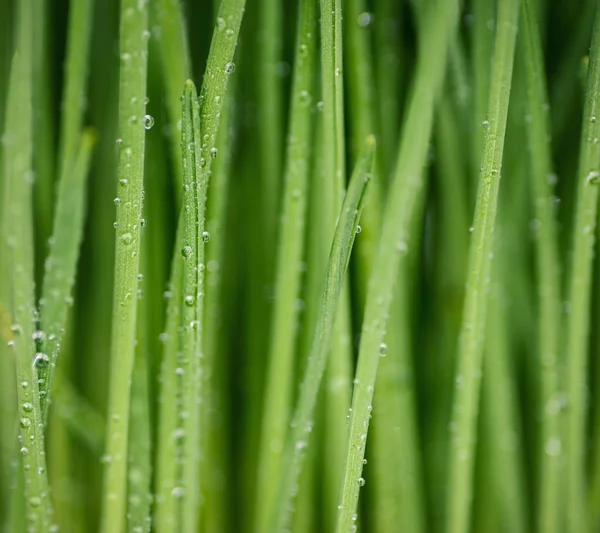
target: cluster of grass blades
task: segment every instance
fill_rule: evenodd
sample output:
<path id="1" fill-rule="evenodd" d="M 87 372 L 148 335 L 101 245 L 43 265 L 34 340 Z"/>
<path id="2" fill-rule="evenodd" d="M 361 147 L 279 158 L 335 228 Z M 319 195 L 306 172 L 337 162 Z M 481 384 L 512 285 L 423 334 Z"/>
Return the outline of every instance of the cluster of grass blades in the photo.
<path id="1" fill-rule="evenodd" d="M 558 3 L 545 0 L 294 0 L 288 3 L 273 0 L 3 0 L 0 11 L 0 532 L 297 533 L 360 531 L 378 533 L 596 533 L 600 527 L 600 329 L 600 262 L 597 257 L 600 173 L 600 5 L 597 0 Z"/>

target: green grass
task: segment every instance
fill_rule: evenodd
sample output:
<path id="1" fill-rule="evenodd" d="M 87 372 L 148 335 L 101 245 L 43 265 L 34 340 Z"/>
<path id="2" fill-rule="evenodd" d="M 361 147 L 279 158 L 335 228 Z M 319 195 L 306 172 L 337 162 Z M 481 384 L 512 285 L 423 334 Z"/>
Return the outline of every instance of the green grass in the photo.
<path id="1" fill-rule="evenodd" d="M 600 262 L 597 257 L 600 12 L 596 1 L 492 0 L 371 0 L 73 0 L 69 2 L 6 0 L 0 3 L 0 526 L 1 532 L 220 533 L 408 532 L 415 533 L 594 533 L 600 524 L 600 332 Z"/>

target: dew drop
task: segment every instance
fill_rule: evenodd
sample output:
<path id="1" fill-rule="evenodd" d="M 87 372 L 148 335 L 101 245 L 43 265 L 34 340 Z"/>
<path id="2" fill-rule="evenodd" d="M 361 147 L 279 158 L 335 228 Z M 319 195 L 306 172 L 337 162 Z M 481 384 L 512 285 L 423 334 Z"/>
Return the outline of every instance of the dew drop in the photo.
<path id="1" fill-rule="evenodd" d="M 379 355 L 382 357 L 386 357 L 388 353 L 388 347 L 386 343 L 381 343 L 379 347 Z"/>
<path id="2" fill-rule="evenodd" d="M 23 410 L 27 412 L 31 412 L 33 410 L 33 406 L 31 403 L 27 402 L 26 401 L 23 405 Z"/>
<path id="3" fill-rule="evenodd" d="M 187 295 L 184 299 L 184 301 L 185 305 L 189 307 L 193 306 L 195 301 L 194 296 L 190 295 Z"/>
<path id="4" fill-rule="evenodd" d="M 209 242 L 210 238 L 210 234 L 208 231 L 204 231 L 202 234 L 202 239 L 205 243 Z"/>
<path id="5" fill-rule="evenodd" d="M 366 482 L 364 478 L 360 477 L 358 479 L 358 485 L 362 487 L 363 486 L 364 486 Z"/>
<path id="6" fill-rule="evenodd" d="M 192 253 L 193 250 L 192 250 L 191 246 L 184 246 L 181 251 L 182 256 L 185 257 L 189 257 Z"/>
<path id="7" fill-rule="evenodd" d="M 364 13 L 359 14 L 357 18 L 357 22 L 360 27 L 366 27 L 370 25 L 373 21 L 374 18 L 372 13 L 366 12 L 362 12 Z"/>
<path id="8" fill-rule="evenodd" d="M 235 64 L 232 62 L 227 62 L 225 66 L 225 72 L 226 74 L 230 74 L 234 72 L 235 70 Z"/>
<path id="9" fill-rule="evenodd" d="M 121 235 L 121 242 L 126 245 L 130 245 L 133 241 L 133 237 L 131 233 L 125 233 Z"/>
<path id="10" fill-rule="evenodd" d="M 20 419 L 20 424 L 23 429 L 31 427 L 31 421 L 29 418 L 25 418 L 25 417 Z"/>
<path id="11" fill-rule="evenodd" d="M 151 115 L 147 114 L 145 115 L 144 116 L 144 126 L 146 130 L 150 130 L 153 126 L 155 122 L 154 118 Z"/>
<path id="12" fill-rule="evenodd" d="M 210 155 L 212 159 L 216 159 L 216 158 L 218 154 L 218 149 L 215 147 L 214 147 L 210 149 Z"/>

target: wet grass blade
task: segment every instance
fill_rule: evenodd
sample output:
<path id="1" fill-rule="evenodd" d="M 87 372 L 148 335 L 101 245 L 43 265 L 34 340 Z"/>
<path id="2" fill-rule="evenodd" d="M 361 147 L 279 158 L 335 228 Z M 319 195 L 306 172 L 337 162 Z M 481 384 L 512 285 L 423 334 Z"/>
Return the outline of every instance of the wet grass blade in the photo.
<path id="1" fill-rule="evenodd" d="M 128 515 L 127 524 L 129 533 L 149 533 L 151 525 L 150 511 L 152 498 L 150 490 L 152 473 L 151 464 L 151 444 L 148 381 L 147 354 L 139 350 L 135 357 L 134 367 L 132 377 L 131 402 L 131 423 L 129 437 L 128 499 Z"/>
<path id="2" fill-rule="evenodd" d="M 567 503 L 566 508 L 567 528 L 574 533 L 587 531 L 585 505 L 585 478 L 587 382 L 587 357 L 589 345 L 592 272 L 598 205 L 598 189 L 600 182 L 600 146 L 596 141 L 599 131 L 597 118 L 600 114 L 600 9 L 596 6 L 584 106 L 577 188 L 577 203 L 575 209 L 575 218 L 571 272 L 568 286 L 570 307 L 567 323 L 566 338 L 566 390 L 569 400 L 569 409 L 566 415 L 565 454 L 566 466 L 566 485 Z"/>
<path id="3" fill-rule="evenodd" d="M 456 382 L 451 420 L 453 434 L 449 455 L 449 483 L 447 497 L 447 525 L 449 533 L 462 533 L 468 531 L 476 434 L 476 424 L 479 401 L 488 289 L 491 267 L 492 240 L 494 231 L 505 134 L 513 67 L 517 28 L 520 4 L 518 0 L 498 4 L 496 39 L 494 48 L 487 119 L 489 124 L 484 141 L 481 173 L 479 182 L 467 272 L 467 284 L 456 368 Z"/>
<path id="4" fill-rule="evenodd" d="M 274 504 L 277 500 L 278 482 L 281 472 L 284 447 L 292 409 L 296 340 L 299 318 L 297 300 L 300 296 L 301 268 L 304 248 L 307 194 L 311 145 L 312 121 L 311 95 L 314 85 L 316 46 L 316 10 L 312 0 L 300 2 L 291 102 L 290 128 L 288 134 L 285 168 L 285 178 L 275 277 L 275 297 L 269 353 L 259 451 L 256 499 L 256 531 L 266 531 Z"/>
<path id="5" fill-rule="evenodd" d="M 101 530 L 107 533 L 122 533 L 124 525 L 127 491 L 128 432 L 130 416 L 130 385 L 134 359 L 137 309 L 137 293 L 140 262 L 140 236 L 142 212 L 145 135 L 145 128 L 151 125 L 150 118 L 145 115 L 148 41 L 148 3 L 134 0 L 121 0 L 120 55 L 119 131 L 120 147 L 118 170 L 118 185 L 115 251 L 115 279 L 111 339 L 110 376 L 107 428 L 107 460 L 105 466 L 105 480 Z"/>
<path id="6" fill-rule="evenodd" d="M 453 1 L 431 10 L 424 24 L 429 40 L 429 49 L 420 51 L 418 70 L 413 94 L 404 128 L 404 139 L 411 139 L 401 144 L 394 178 L 383 219 L 381 239 L 368 293 L 352 403 L 348 441 L 345 456 L 345 464 L 336 529 L 338 533 L 349 531 L 356 524 L 359 489 L 364 483 L 362 476 L 364 453 L 379 359 L 382 348 L 386 325 L 399 266 L 408 248 L 409 228 L 422 184 L 422 169 L 426 160 L 427 148 L 431 133 L 435 100 L 442 86 L 446 61 L 446 51 L 458 19 L 458 3 Z"/>
<path id="7" fill-rule="evenodd" d="M 288 523 L 293 509 L 294 487 L 298 482 L 314 422 L 316 402 L 331 346 L 334 324 L 344 283 L 344 277 L 348 264 L 368 184 L 372 175 L 375 152 L 375 139 L 371 135 L 366 142 L 366 146 L 358 160 L 344 201 L 335 233 L 328 264 L 317 322 L 297 405 L 286 442 L 284 459 L 279 485 L 279 496 L 272 518 L 270 531 L 274 532 L 283 530 Z"/>
<path id="8" fill-rule="evenodd" d="M 181 457 L 181 444 L 177 405 L 181 402 L 180 389 L 180 374 L 179 365 L 180 355 L 179 334 L 182 294 L 183 259 L 181 251 L 183 247 L 183 224 L 179 224 L 171 267 L 171 275 L 169 283 L 167 305 L 166 331 L 160 336 L 163 343 L 163 356 L 160 374 L 160 391 L 158 425 L 161 429 L 157 438 L 156 472 L 155 489 L 156 500 L 154 512 L 154 527 L 158 533 L 167 533 L 176 529 L 176 504 L 179 492 L 177 488 L 177 464 Z"/>
<path id="9" fill-rule="evenodd" d="M 93 146 L 95 142 L 95 134 L 88 129 L 81 135 L 80 146 L 70 166 L 70 170 L 66 170 L 59 183 L 58 193 L 50 251 L 46 262 L 42 295 L 40 302 L 40 322 L 43 333 L 42 351 L 49 359 L 49 364 L 39 370 L 40 384 L 40 402 L 44 419 L 47 420 L 47 408 L 54 370 L 67 320 L 68 309 L 72 301 L 71 293 L 74 284 L 80 245 L 82 239 L 85 216 L 87 181 Z"/>
<path id="10" fill-rule="evenodd" d="M 558 253 L 557 231 L 554 210 L 554 195 L 552 177 L 551 145 L 549 139 L 548 100 L 546 92 L 543 56 L 535 6 L 530 0 L 523 0 L 522 20 L 522 50 L 526 65 L 529 122 L 527 122 L 532 174 L 532 186 L 536 219 L 540 221 L 537 248 L 538 293 L 540 314 L 539 327 L 539 343 L 542 396 L 541 403 L 542 437 L 540 489 L 540 503 L 538 515 L 538 532 L 555 533 L 560 529 L 560 458 L 555 454 L 546 453 L 547 447 L 561 440 L 559 385 L 560 315 L 560 267 Z"/>
<path id="11" fill-rule="evenodd" d="M 18 462 L 23 468 L 28 529 L 36 533 L 49 531 L 51 514 L 46 467 L 43 427 L 38 385 L 38 368 L 48 364 L 47 356 L 36 354 L 34 264 L 33 217 L 32 207 L 33 123 L 33 82 L 32 73 L 33 61 L 31 40 L 33 28 L 33 7 L 31 2 L 21 2 L 18 12 L 18 28 L 17 51 L 12 62 L 7 101 L 6 120 L 4 133 L 3 218 L 2 222 L 3 230 L 2 255 L 7 258 L 9 287 L 3 307 L 7 309 L 12 322 L 10 327 L 12 338 L 8 341 L 15 355 L 19 428 L 17 449 L 21 456 Z M 14 494 L 13 501 L 17 501 L 20 495 Z"/>
<path id="12" fill-rule="evenodd" d="M 201 182 L 201 138 L 199 104 L 196 89 L 192 82 L 188 81 L 184 88 L 182 110 L 183 195 L 182 199 L 183 235 L 181 254 L 183 258 L 182 285 L 181 330 L 182 347 L 180 372 L 182 392 L 179 415 L 183 439 L 183 453 L 181 467 L 181 489 L 182 504 L 180 513 L 182 531 L 196 531 L 198 527 L 199 511 L 199 434 L 200 371 L 200 340 L 203 298 L 202 273 L 204 246 L 202 235 L 204 224 L 204 196 L 207 184 Z"/>

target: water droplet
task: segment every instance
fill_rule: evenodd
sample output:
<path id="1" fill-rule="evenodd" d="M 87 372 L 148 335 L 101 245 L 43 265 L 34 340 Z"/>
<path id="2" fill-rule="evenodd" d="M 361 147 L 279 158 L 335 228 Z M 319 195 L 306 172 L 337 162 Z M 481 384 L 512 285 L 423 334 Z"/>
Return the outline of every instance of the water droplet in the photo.
<path id="1" fill-rule="evenodd" d="M 184 246 L 181 251 L 181 253 L 183 257 L 190 257 L 193 251 L 191 247 L 192 246 Z"/>
<path id="2" fill-rule="evenodd" d="M 121 242 L 126 245 L 130 245 L 133 241 L 133 237 L 131 233 L 125 233 L 121 235 Z"/>
<path id="3" fill-rule="evenodd" d="M 300 92 L 299 97 L 300 103 L 303 105 L 309 105 L 311 101 L 311 96 L 309 92 L 305 90 L 304 90 Z"/>
<path id="4" fill-rule="evenodd" d="M 29 418 L 25 418 L 25 417 L 20 419 L 20 424 L 23 429 L 31 427 L 31 421 Z"/>
<path id="5" fill-rule="evenodd" d="M 24 456 L 28 455 L 29 451 L 27 447 L 23 447 L 20 449 L 20 453 Z"/>
<path id="6" fill-rule="evenodd" d="M 35 355 L 33 363 L 36 367 L 43 367 L 47 366 L 50 360 L 48 355 L 44 353 L 39 352 L 35 354 Z"/>
<path id="7" fill-rule="evenodd" d="M 118 206 L 121 204 L 121 199 L 119 197 L 115 197 L 117 198 L 114 198 L 113 203 Z"/>
<path id="8" fill-rule="evenodd" d="M 202 157 L 201 157 L 199 161 L 200 167 L 205 167 L 206 165 L 206 159 Z"/>
<path id="9" fill-rule="evenodd" d="M 474 231 L 474 227 L 472 225 L 469 229 L 469 232 L 473 233 L 472 232 Z"/>
<path id="10" fill-rule="evenodd" d="M 228 62 L 225 66 L 225 72 L 226 74 L 230 74 L 234 72 L 235 70 L 235 64 L 232 62 Z"/>
<path id="11" fill-rule="evenodd" d="M 338 67 L 338 68 L 335 69 L 335 76 L 339 77 L 340 76 L 342 75 L 342 69 Z"/>
<path id="12" fill-rule="evenodd" d="M 123 142 L 122 138 L 117 138 L 116 140 L 116 144 L 120 146 L 120 144 L 121 146 Z"/>
<path id="13" fill-rule="evenodd" d="M 226 22 L 224 18 L 222 17 L 218 17 L 216 23 L 217 21 L 217 27 L 218 31 L 223 31 L 226 27 Z"/>
<path id="14" fill-rule="evenodd" d="M 212 159 L 216 159 L 216 158 L 218 154 L 218 149 L 215 147 L 214 147 L 210 149 L 210 155 Z"/>
<path id="15" fill-rule="evenodd" d="M 308 48 L 306 44 L 301 44 L 299 48 L 299 55 L 302 57 L 306 57 L 308 53 Z"/>
<path id="16" fill-rule="evenodd" d="M 33 406 L 31 403 L 27 402 L 26 401 L 23 405 L 23 410 L 27 412 L 31 412 L 33 410 Z"/>
<path id="17" fill-rule="evenodd" d="M 208 231 L 204 231 L 202 234 L 202 239 L 205 243 L 209 242 L 210 238 L 210 234 Z"/>
<path id="18" fill-rule="evenodd" d="M 360 27 L 366 27 L 370 25 L 373 21 L 374 18 L 372 13 L 366 12 L 362 12 L 364 13 L 359 14 L 357 18 L 357 22 Z"/>
<path id="19" fill-rule="evenodd" d="M 364 486 L 366 482 L 364 478 L 360 477 L 358 479 L 358 485 L 362 487 L 363 486 Z"/>
<path id="20" fill-rule="evenodd" d="M 147 224 L 147 223 L 146 219 L 142 218 L 141 220 L 140 218 L 140 226 L 141 228 L 145 228 Z"/>
<path id="21" fill-rule="evenodd" d="M 324 103 L 323 101 L 319 101 L 316 106 L 318 111 L 321 112 L 324 110 Z"/>
<path id="22" fill-rule="evenodd" d="M 362 229 L 360 225 L 357 225 L 356 230 L 356 234 L 357 234 L 361 233 Z"/>
<path id="23" fill-rule="evenodd" d="M 597 185 L 600 181 L 600 173 L 597 171 L 590 171 L 586 179 L 587 183 L 590 184 Z"/>
<path id="24" fill-rule="evenodd" d="M 181 487 L 174 487 L 172 490 L 172 495 L 173 497 L 178 499 L 183 497 L 184 493 L 184 489 Z"/>
<path id="25" fill-rule="evenodd" d="M 147 114 L 145 115 L 144 116 L 144 126 L 146 130 L 150 130 L 153 126 L 155 122 L 154 118 L 151 115 Z"/>
<path id="26" fill-rule="evenodd" d="M 31 497 L 29 500 L 30 505 L 33 507 L 39 507 L 41 503 L 41 499 L 38 497 Z"/>
<path id="27" fill-rule="evenodd" d="M 596 116 L 591 116 L 590 118 L 590 122 L 593 123 L 597 122 L 596 121 Z"/>
<path id="28" fill-rule="evenodd" d="M 190 307 L 194 305 L 195 300 L 194 296 L 190 295 L 188 295 L 184 297 L 184 302 L 186 306 Z"/>
<path id="29" fill-rule="evenodd" d="M 386 343 L 381 343 L 379 347 L 379 355 L 382 357 L 386 357 L 388 353 L 388 347 Z"/>

